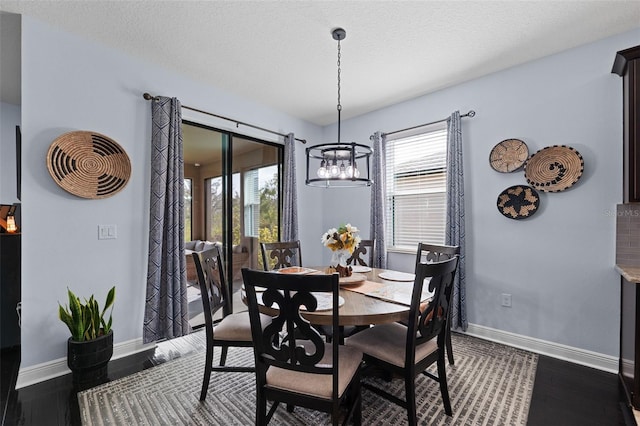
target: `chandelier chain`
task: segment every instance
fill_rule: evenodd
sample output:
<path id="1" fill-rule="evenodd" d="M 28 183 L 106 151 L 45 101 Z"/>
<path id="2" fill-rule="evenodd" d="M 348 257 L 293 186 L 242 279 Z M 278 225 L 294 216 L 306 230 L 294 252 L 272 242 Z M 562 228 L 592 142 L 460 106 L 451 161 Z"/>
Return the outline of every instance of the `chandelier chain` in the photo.
<path id="1" fill-rule="evenodd" d="M 337 76 L 338 102 L 337 108 L 339 112 L 342 108 L 341 103 L 341 47 L 340 40 L 338 40 L 337 49 L 338 53 L 337 58 L 337 65 L 338 69 Z"/>

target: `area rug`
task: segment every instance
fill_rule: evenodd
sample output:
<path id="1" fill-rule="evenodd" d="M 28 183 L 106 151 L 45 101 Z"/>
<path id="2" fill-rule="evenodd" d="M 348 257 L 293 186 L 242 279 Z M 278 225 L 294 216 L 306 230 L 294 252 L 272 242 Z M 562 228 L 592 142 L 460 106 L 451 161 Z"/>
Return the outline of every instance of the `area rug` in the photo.
<path id="1" fill-rule="evenodd" d="M 255 382 L 252 373 L 213 373 L 207 399 L 201 403 L 199 397 L 203 373 L 204 352 L 172 361 L 79 393 L 78 398 L 83 425 L 251 425 L 255 423 Z M 452 417 L 445 415 L 438 383 L 421 375 L 416 380 L 418 423 L 428 425 L 526 425 L 538 358 L 536 354 L 460 334 L 453 333 L 455 366 L 447 365 L 447 378 L 453 413 Z M 401 408 L 363 388 L 362 395 L 363 425 L 407 425 L 406 412 Z M 316 425 L 331 424 L 329 415 L 298 407 L 291 414 L 283 407 L 279 407 L 270 424 L 277 425 Z M 249 365 L 253 363 L 251 348 L 231 348 L 229 352 L 228 365 Z M 404 398 L 404 388 L 401 380 L 386 381 L 366 378 Z"/>

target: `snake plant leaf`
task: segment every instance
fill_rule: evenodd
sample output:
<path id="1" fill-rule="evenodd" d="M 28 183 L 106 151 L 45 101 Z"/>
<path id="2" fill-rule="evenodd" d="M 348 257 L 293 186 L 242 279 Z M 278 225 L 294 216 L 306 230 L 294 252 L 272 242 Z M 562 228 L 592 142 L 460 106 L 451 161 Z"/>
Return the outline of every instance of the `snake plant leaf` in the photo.
<path id="1" fill-rule="evenodd" d="M 108 293 L 104 308 L 101 312 L 99 304 L 92 294 L 89 299 L 85 298 L 83 304 L 79 298 L 68 289 L 69 305 L 63 307 L 59 302 L 58 316 L 68 327 L 72 335 L 72 340 L 77 341 L 91 340 L 108 333 L 111 329 L 112 321 L 112 315 L 106 322 L 104 316 L 109 307 L 113 312 L 113 305 L 115 297 L 115 285 Z"/>

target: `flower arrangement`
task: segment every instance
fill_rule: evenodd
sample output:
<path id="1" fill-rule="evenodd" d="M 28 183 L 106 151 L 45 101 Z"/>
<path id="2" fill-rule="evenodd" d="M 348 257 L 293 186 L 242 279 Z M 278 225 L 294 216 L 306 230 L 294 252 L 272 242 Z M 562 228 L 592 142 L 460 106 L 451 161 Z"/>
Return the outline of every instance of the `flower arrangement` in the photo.
<path id="1" fill-rule="evenodd" d="M 328 273 L 338 272 L 341 277 L 347 277 L 352 275 L 352 268 L 346 264 L 348 255 L 351 255 L 362 239 L 357 235 L 358 229 L 350 224 L 345 224 L 337 228 L 332 228 L 322 235 L 322 244 L 333 251 L 331 263 L 332 266 L 328 269 Z"/>
<path id="2" fill-rule="evenodd" d="M 360 243 L 361 239 L 357 234 L 360 231 L 349 223 L 336 228 L 329 229 L 322 237 L 322 243 L 333 251 L 345 250 L 352 254 L 354 250 Z"/>

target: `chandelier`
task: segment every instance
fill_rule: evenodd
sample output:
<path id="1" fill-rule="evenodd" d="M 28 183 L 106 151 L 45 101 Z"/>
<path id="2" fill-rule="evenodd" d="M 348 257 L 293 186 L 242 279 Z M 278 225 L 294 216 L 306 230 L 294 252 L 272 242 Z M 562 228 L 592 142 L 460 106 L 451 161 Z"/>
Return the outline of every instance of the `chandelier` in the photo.
<path id="1" fill-rule="evenodd" d="M 372 151 L 371 147 L 353 142 L 341 142 L 341 89 L 340 75 L 341 71 L 341 48 L 340 43 L 346 36 L 346 31 L 341 28 L 335 28 L 332 32 L 333 39 L 337 41 L 337 64 L 338 68 L 337 89 L 338 135 L 336 143 L 325 143 L 306 148 L 306 185 L 320 187 L 346 187 L 369 186 L 373 183 L 370 177 L 370 158 Z"/>

